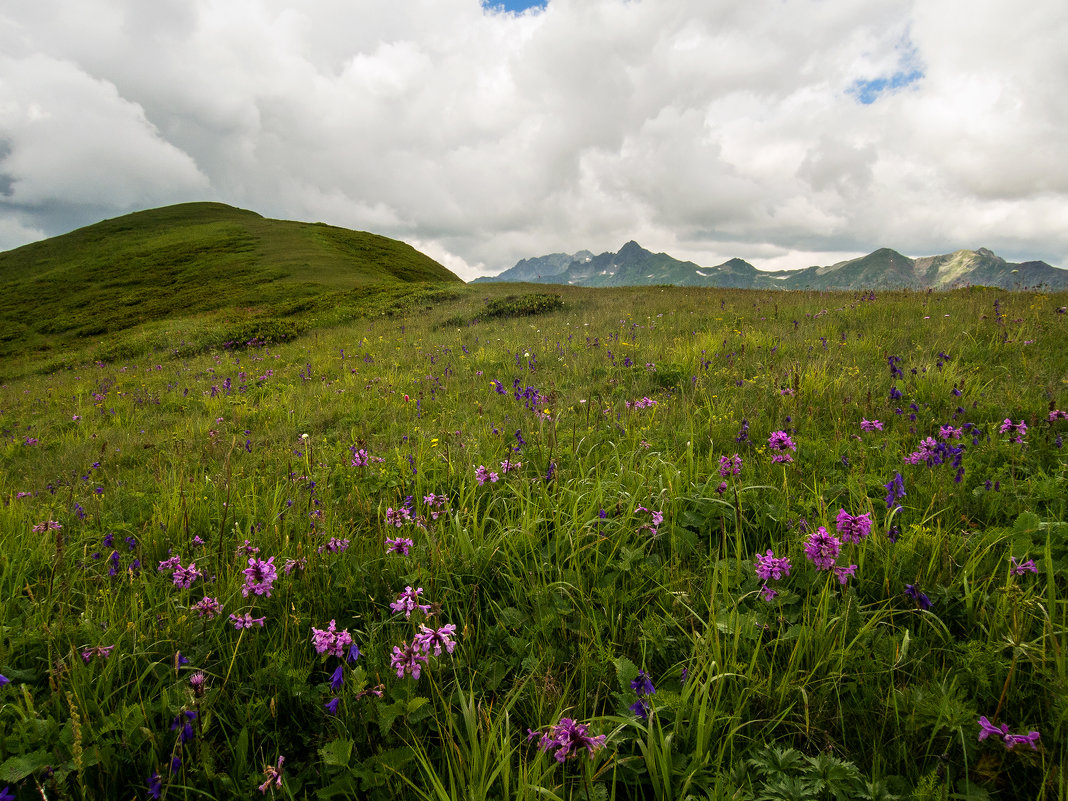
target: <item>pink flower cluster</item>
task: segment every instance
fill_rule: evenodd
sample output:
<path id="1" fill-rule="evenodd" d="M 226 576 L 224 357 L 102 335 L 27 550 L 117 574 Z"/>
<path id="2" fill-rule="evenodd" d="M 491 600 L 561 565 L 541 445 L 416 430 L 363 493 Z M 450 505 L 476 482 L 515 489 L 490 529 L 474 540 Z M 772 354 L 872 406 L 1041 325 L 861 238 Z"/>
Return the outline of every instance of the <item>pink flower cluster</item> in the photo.
<path id="1" fill-rule="evenodd" d="M 870 421 L 866 419 L 862 419 L 860 426 L 861 430 L 866 432 L 879 431 L 883 431 L 883 424 L 878 420 L 874 420 Z"/>
<path id="2" fill-rule="evenodd" d="M 335 620 L 331 619 L 327 629 L 322 630 L 312 627 L 312 643 L 318 654 L 327 654 L 339 657 L 343 656 L 346 648 L 353 644 L 353 638 L 346 629 L 337 630 Z"/>
<path id="3" fill-rule="evenodd" d="M 796 451 L 796 445 L 785 431 L 780 430 L 772 433 L 769 437 L 768 443 L 771 450 L 777 452 L 772 455 L 772 463 L 789 463 L 794 460 L 788 451 Z"/>
<path id="4" fill-rule="evenodd" d="M 410 586 L 406 586 L 405 590 L 397 596 L 396 600 L 389 605 L 391 609 L 396 615 L 404 611 L 406 619 L 410 618 L 412 612 L 419 608 L 424 614 L 429 613 L 431 606 L 428 604 L 423 604 L 419 603 L 419 596 L 423 593 L 423 588 L 414 589 Z"/>
<path id="5" fill-rule="evenodd" d="M 1019 444 L 1023 442 L 1023 438 L 1027 432 L 1027 426 L 1025 421 L 1021 420 L 1017 423 L 1013 423 L 1010 418 L 1006 418 L 999 428 L 999 434 L 1010 434 L 1010 442 Z"/>
<path id="6" fill-rule="evenodd" d="M 858 543 L 870 534 L 872 522 L 869 513 L 853 516 L 841 508 L 836 518 L 836 529 L 843 542 L 850 543 Z"/>

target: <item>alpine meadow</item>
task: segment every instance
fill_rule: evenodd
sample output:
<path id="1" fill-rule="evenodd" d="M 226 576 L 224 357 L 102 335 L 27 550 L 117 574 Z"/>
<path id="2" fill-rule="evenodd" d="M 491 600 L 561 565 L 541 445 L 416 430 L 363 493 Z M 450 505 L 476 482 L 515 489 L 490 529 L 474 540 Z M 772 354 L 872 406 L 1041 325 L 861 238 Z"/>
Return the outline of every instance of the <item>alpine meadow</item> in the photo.
<path id="1" fill-rule="evenodd" d="M 284 224 L 209 203 L 135 215 L 1 255 L 0 401 L 0 798 L 7 799 L 640 799 L 1068 800 L 1068 292 L 1011 291 L 977 286 L 949 291 L 794 291 L 465 283 L 405 244 L 319 225 Z"/>

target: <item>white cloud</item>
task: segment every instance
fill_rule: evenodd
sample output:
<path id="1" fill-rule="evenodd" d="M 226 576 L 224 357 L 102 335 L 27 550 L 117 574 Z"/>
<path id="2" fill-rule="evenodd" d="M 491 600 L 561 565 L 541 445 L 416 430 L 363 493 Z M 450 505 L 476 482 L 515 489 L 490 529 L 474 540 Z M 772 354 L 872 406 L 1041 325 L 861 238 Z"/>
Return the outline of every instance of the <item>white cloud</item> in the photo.
<path id="1" fill-rule="evenodd" d="M 479 0 L 308 0 L 296 7 L 278 0 L 182 0 L 91 2 L 19 0 L 0 16 L 0 192 L 0 219 L 10 243 L 20 230 L 54 232 L 136 208 L 207 196 L 277 217 L 314 220 L 383 233 L 418 245 L 465 278 L 501 270 L 524 257 L 556 251 L 614 250 L 628 240 L 710 265 L 737 255 L 763 267 L 804 266 L 888 246 L 916 256 L 985 244 L 1008 258 L 1042 258 L 1068 267 L 1068 163 L 1061 157 L 1068 107 L 1061 99 L 1068 79 L 1068 10 L 1057 0 L 1010 7 L 1002 0 L 976 0 L 964 11 L 951 0 L 875 0 L 863 4 L 759 0 L 742 4 L 727 0 L 551 0 L 544 10 L 517 15 L 483 8 Z"/>

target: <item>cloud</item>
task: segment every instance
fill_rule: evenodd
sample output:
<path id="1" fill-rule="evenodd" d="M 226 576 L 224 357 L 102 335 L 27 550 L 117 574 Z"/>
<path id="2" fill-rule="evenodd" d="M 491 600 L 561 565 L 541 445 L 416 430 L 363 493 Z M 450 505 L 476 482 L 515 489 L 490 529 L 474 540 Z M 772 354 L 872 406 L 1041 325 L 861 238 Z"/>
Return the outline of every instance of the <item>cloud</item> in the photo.
<path id="1" fill-rule="evenodd" d="M 965 13 L 948 0 L 876 0 L 862 4 L 767 0 L 743 4 L 721 0 L 556 0 L 526 11 L 473 0 L 310 0 L 295 7 L 277 0 L 117 0 L 97 9 L 67 0 L 36 0 L 0 14 L 0 186 L 0 220 L 11 237 L 51 234 L 128 210 L 197 198 L 217 199 L 277 217 L 319 220 L 416 242 L 466 278 L 507 268 L 520 258 L 556 251 L 614 250 L 630 239 L 709 265 L 737 255 L 761 266 L 807 266 L 834 254 L 851 255 L 886 245 L 916 256 L 985 244 L 1008 258 L 1041 258 L 1068 266 L 1068 163 L 1060 156 L 1068 106 L 1060 100 L 1068 70 L 1068 14 L 1056 0 L 1038 0 L 1009 13 L 998 0 L 975 0 Z"/>

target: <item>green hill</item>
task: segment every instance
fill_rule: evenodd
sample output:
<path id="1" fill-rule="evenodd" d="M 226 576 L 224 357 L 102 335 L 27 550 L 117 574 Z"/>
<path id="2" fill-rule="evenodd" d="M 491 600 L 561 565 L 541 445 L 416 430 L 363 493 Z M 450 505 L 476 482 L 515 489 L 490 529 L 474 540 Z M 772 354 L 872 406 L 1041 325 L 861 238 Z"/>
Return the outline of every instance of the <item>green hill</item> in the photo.
<path id="1" fill-rule="evenodd" d="M 133 213 L 0 254 L 0 360 L 58 351 L 97 338 L 206 314 L 246 325 L 228 331 L 233 337 L 256 336 L 258 328 L 282 333 L 302 327 L 293 320 L 281 327 L 278 321 L 301 312 L 336 310 L 368 295 L 398 296 L 420 284 L 463 283 L 453 273 L 407 244 L 380 236 L 326 225 L 267 219 L 258 214 L 217 203 L 189 203 Z"/>

